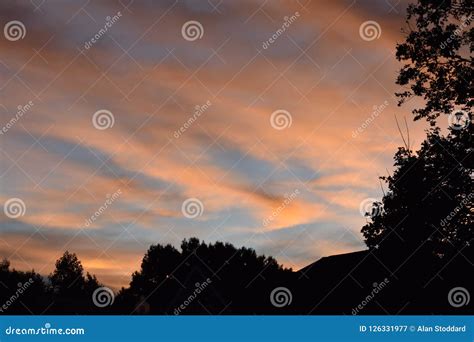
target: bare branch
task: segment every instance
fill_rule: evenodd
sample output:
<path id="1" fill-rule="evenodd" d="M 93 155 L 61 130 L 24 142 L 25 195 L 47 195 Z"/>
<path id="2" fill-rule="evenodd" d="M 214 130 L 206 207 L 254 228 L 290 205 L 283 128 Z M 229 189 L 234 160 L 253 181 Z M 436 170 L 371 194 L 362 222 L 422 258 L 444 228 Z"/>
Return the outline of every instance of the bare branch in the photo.
<path id="1" fill-rule="evenodd" d="M 403 141 L 405 147 L 409 152 L 409 146 L 408 146 L 404 136 L 402 132 L 397 118 L 396 115 L 394 115 L 398 130 Z"/>
<path id="2" fill-rule="evenodd" d="M 406 116 L 404 116 L 405 125 L 407 133 L 408 150 L 410 152 L 411 145 L 410 144 L 410 137 L 409 130 L 406 118 Z"/>

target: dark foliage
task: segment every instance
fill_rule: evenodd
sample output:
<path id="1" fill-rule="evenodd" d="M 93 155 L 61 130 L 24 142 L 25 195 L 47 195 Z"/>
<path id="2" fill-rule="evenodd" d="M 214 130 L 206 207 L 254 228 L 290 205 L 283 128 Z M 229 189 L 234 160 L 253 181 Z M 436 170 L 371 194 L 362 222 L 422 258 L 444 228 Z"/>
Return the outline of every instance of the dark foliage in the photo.
<path id="1" fill-rule="evenodd" d="M 425 101 L 425 107 L 414 110 L 415 119 L 425 118 L 434 126 L 437 117 L 441 114 L 449 114 L 456 110 L 465 110 L 472 118 L 473 92 L 474 79 L 472 53 L 474 49 L 474 29 L 472 24 L 474 20 L 474 2 L 470 0 L 448 0 L 444 1 L 432 0 L 420 0 L 408 6 L 407 24 L 409 28 L 405 42 L 397 46 L 397 59 L 405 63 L 398 76 L 397 83 L 403 86 L 408 86 L 409 90 L 397 94 L 402 103 L 414 96 L 422 97 Z"/>
<path id="2" fill-rule="evenodd" d="M 6 260 L 0 261 L 0 314 L 15 314 L 19 313 L 28 314 L 40 314 L 49 302 L 45 296 L 47 289 L 41 276 L 33 271 L 27 272 L 16 271 L 15 269 L 10 269 L 10 263 Z"/>
<path id="3" fill-rule="evenodd" d="M 56 261 L 56 268 L 48 278 L 44 278 L 33 271 L 27 272 L 22 272 L 10 269 L 10 263 L 5 259 L 0 264 L 0 285 L 2 289 L 0 293 L 0 313 L 7 314 L 15 314 L 19 313 L 26 314 L 83 314 L 97 312 L 97 307 L 93 305 L 92 296 L 94 290 L 101 286 L 95 277 L 87 273 L 84 277 L 82 264 L 75 254 L 66 251 L 63 256 Z"/>
<path id="4" fill-rule="evenodd" d="M 83 266 L 75 254 L 66 251 L 61 258 L 56 261 L 56 267 L 52 274 L 49 276 L 52 305 L 48 310 L 53 312 L 76 313 L 87 313 L 95 311 L 97 308 L 91 300 L 94 290 L 101 286 L 95 277 L 88 273 L 84 276 Z"/>
<path id="5" fill-rule="evenodd" d="M 150 313 L 159 314 L 222 313 L 231 313 L 268 312 L 272 309 L 269 300 L 269 294 L 273 288 L 288 281 L 292 270 L 285 269 L 276 262 L 274 258 L 257 255 L 253 249 L 243 247 L 238 249 L 231 244 L 218 242 L 214 244 L 207 244 L 195 238 L 183 241 L 180 252 L 170 245 L 152 245 L 143 259 L 140 271 L 133 274 L 132 280 L 129 288 L 121 292 L 117 299 L 117 305 L 126 311 L 140 311 L 135 307 L 127 307 L 124 303 L 138 305 L 140 309 L 145 302 Z M 195 299 L 196 292 L 202 285 L 206 285 Z"/>
<path id="6" fill-rule="evenodd" d="M 93 303 L 93 293 L 100 285 L 94 276 L 83 277 L 82 266 L 74 254 L 67 253 L 57 261 L 58 268 L 52 273 L 50 281 L 44 281 L 37 273 L 10 271 L 8 262 L 3 261 L 0 266 L 0 283 L 6 288 L 1 298 L 9 306 L 2 308 L 2 314 L 149 314 L 172 315 L 203 314 L 374 314 L 460 314 L 472 312 L 472 305 L 459 308 L 452 307 L 447 300 L 448 291 L 457 286 L 462 286 L 472 291 L 471 281 L 473 254 L 468 254 L 466 246 L 448 260 L 436 258 L 422 250 L 417 250 L 408 256 L 393 250 L 379 250 L 375 249 L 324 258 L 296 272 L 283 268 L 272 258 L 257 255 L 252 249 L 240 248 L 218 242 L 214 244 L 206 244 L 195 238 L 183 241 L 181 252 L 169 245 L 152 245 L 143 259 L 141 270 L 133 274 L 130 286 L 118 293 L 112 306 L 98 307 Z M 291 292 L 292 300 L 284 307 L 274 306 L 270 299 L 272 291 L 278 287 L 285 287 Z M 30 286 L 12 300 L 19 282 L 23 283 L 33 279 Z M 374 293 L 374 287 L 381 292 Z"/>
<path id="7" fill-rule="evenodd" d="M 422 248 L 440 257 L 448 257 L 473 244 L 474 231 L 473 208 L 474 191 L 472 179 L 474 164 L 472 126 L 459 132 L 454 132 L 445 137 L 441 136 L 438 129 L 431 131 L 418 152 L 414 153 L 401 147 L 395 156 L 395 170 L 392 176 L 382 177 L 388 185 L 389 190 L 377 208 L 369 216 L 370 222 L 362 228 L 362 232 L 368 247 L 395 251 L 399 254 L 412 252 L 416 249 Z"/>

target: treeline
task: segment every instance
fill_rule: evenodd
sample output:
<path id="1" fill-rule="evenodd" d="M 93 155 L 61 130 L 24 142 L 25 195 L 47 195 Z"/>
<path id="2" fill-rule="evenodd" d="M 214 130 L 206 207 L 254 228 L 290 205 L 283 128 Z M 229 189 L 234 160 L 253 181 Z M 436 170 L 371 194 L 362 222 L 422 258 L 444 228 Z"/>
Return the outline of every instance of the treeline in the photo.
<path id="1" fill-rule="evenodd" d="M 0 285 L 2 289 L 0 293 L 0 314 L 20 314 L 65 313 L 91 313 L 96 308 L 91 300 L 93 292 L 102 285 L 98 282 L 96 277 L 84 272 L 81 263 L 75 254 L 66 251 L 61 258 L 56 261 L 56 268 L 47 278 L 33 271 L 24 272 L 10 269 L 10 262 L 5 259 L 0 262 Z"/>
<path id="2" fill-rule="evenodd" d="M 274 258 L 256 254 L 252 248 L 237 248 L 230 244 L 218 242 L 207 244 L 194 238 L 182 242 L 180 251 L 170 245 L 152 245 L 143 258 L 140 270 L 133 273 L 130 286 L 114 293 L 99 282 L 95 276 L 85 273 L 80 261 L 74 253 L 65 252 L 63 256 L 57 260 L 55 270 L 46 278 L 34 272 L 22 272 L 11 269 L 8 261 L 4 260 L 0 265 L 0 283 L 3 287 L 0 296 L 1 313 L 6 314 L 152 314 L 185 314 L 200 313 L 219 314 L 224 308 L 229 308 L 229 313 L 246 313 L 250 307 L 260 310 L 271 309 L 271 304 L 263 294 L 290 280 L 292 271 L 279 265 Z M 22 288 L 24 284 L 29 284 L 26 288 Z"/>

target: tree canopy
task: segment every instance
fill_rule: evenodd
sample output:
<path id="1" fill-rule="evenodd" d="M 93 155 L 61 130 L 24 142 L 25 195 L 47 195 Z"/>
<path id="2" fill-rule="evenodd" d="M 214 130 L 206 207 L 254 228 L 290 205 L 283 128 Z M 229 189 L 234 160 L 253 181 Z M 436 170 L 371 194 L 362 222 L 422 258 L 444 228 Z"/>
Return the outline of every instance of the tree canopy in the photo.
<path id="1" fill-rule="evenodd" d="M 430 0 L 420 0 L 408 6 L 407 13 L 408 32 L 405 41 L 397 46 L 396 58 L 405 63 L 400 71 L 397 81 L 400 85 L 409 87 L 398 94 L 401 104 L 414 96 L 423 98 L 425 102 L 425 107 L 414 109 L 415 119 L 426 118 L 434 127 L 437 117 L 441 114 L 450 114 L 454 111 L 461 110 L 472 116 L 473 95 L 473 85 L 474 79 L 472 54 L 474 47 L 474 29 L 471 25 L 474 19 L 473 6 L 473 0 L 448 0 L 444 1 Z"/>
<path id="2" fill-rule="evenodd" d="M 274 258 L 256 254 L 254 250 L 246 247 L 236 248 L 232 244 L 219 242 L 206 244 L 194 238 L 182 242 L 180 251 L 169 245 L 152 245 L 144 256 L 140 271 L 134 273 L 129 288 L 121 292 L 118 299 L 125 303 L 137 303 L 142 295 L 150 306 L 153 313 L 165 313 L 172 314 L 174 310 L 186 301 L 198 284 L 210 283 L 208 288 L 199 298 L 199 302 L 193 302 L 186 306 L 185 313 L 202 312 L 201 303 L 205 303 L 206 308 L 215 309 L 217 313 L 232 302 L 232 311 L 248 310 L 248 306 L 262 309 L 269 306 L 268 295 L 276 281 L 285 281 L 291 273 L 291 270 L 283 268 Z"/>
<path id="3" fill-rule="evenodd" d="M 88 273 L 84 276 L 83 266 L 75 253 L 71 253 L 67 251 L 57 260 L 55 270 L 50 274 L 49 279 L 51 286 L 51 293 L 54 303 L 57 307 L 56 310 L 69 310 L 64 306 L 69 306 L 77 307 L 79 311 L 94 311 L 95 308 L 92 299 L 93 292 L 101 286 L 96 277 Z"/>
<path id="4" fill-rule="evenodd" d="M 422 246 L 441 256 L 466 248 L 472 241 L 474 234 L 473 207 L 474 191 L 472 177 L 474 162 L 471 147 L 468 152 L 465 146 L 472 146 L 472 131 L 466 130 L 457 134 L 450 134 L 445 137 L 440 134 L 440 130 L 436 129 L 428 134 L 420 149 L 415 153 L 401 147 L 395 156 L 395 170 L 393 175 L 381 178 L 387 182 L 389 191 L 378 205 L 382 208 L 369 214 L 370 222 L 362 228 L 362 232 L 369 248 L 386 248 L 399 251 L 406 250 L 411 251 Z"/>
<path id="5" fill-rule="evenodd" d="M 419 0 L 408 7 L 407 22 L 410 29 L 405 41 L 397 46 L 397 59 L 406 63 L 400 71 L 397 83 L 410 89 L 398 94 L 402 103 L 414 96 L 422 97 L 425 101 L 425 107 L 414 109 L 415 119 L 425 118 L 432 126 L 419 150 L 413 153 L 408 145 L 399 149 L 395 156 L 395 169 L 393 175 L 381 177 L 387 184 L 389 190 L 380 203 L 375 204 L 377 209 L 368 214 L 369 222 L 361 229 L 368 247 L 397 253 L 421 249 L 441 257 L 466 249 L 472 251 L 474 233 L 473 210 L 473 171 L 474 167 L 473 144 L 472 106 L 473 68 L 472 59 L 474 31 L 472 27 L 473 13 L 473 2 L 468 0 L 453 0 L 447 1 Z M 450 126 L 448 135 L 443 135 L 437 125 L 439 114 L 454 114 L 460 110 L 469 116 L 465 126 Z"/>

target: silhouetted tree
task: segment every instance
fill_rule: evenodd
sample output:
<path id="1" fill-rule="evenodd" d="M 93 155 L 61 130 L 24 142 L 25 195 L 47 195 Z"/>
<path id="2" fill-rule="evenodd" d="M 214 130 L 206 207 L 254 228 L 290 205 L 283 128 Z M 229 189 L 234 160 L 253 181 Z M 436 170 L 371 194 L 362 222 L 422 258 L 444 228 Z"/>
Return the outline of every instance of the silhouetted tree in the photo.
<path id="1" fill-rule="evenodd" d="M 372 219 L 362 230 L 368 246 L 396 251 L 426 249 L 440 256 L 465 247 L 473 238 L 472 206 L 473 174 L 473 129 L 472 124 L 459 130 L 450 129 L 448 136 L 442 136 L 438 128 L 431 128 L 419 151 L 412 153 L 409 146 L 399 149 L 395 156 L 395 170 L 392 176 L 382 177 L 388 184 L 389 192 L 368 216 Z M 415 119 L 426 118 L 432 126 L 436 126 L 436 119 L 441 113 L 450 114 L 460 109 L 471 115 L 472 106 L 473 70 L 472 57 L 474 32 L 472 27 L 473 15 L 473 2 L 469 0 L 453 0 L 447 1 L 420 0 L 408 6 L 407 23 L 410 29 L 405 41 L 397 46 L 397 59 L 406 63 L 400 71 L 397 81 L 399 85 L 408 85 L 411 89 L 398 95 L 402 103 L 413 96 L 421 96 L 425 101 L 425 106 L 414 110 Z"/>
<path id="2" fill-rule="evenodd" d="M 0 262 L 0 314 L 9 314 L 28 313 L 41 314 L 50 302 L 49 299 L 46 286 L 41 276 L 32 270 L 28 272 L 23 272 L 10 269 L 10 262 L 5 259 Z"/>
<path id="3" fill-rule="evenodd" d="M 125 306 L 135 305 L 135 313 L 145 302 L 151 313 L 161 313 L 176 314 L 176 310 L 191 297 L 196 289 L 205 284 L 206 290 L 201 291 L 198 297 L 188 303 L 184 309 L 180 309 L 178 313 L 217 313 L 224 309 L 230 312 L 239 312 L 252 310 L 261 311 L 269 307 L 269 294 L 276 284 L 286 282 L 291 274 L 291 270 L 285 269 L 281 266 L 272 257 L 258 256 L 253 249 L 243 247 L 238 249 L 231 244 L 218 242 L 214 244 L 207 244 L 195 238 L 182 241 L 181 252 L 170 245 L 163 246 L 158 244 L 151 246 L 143 259 L 140 271 L 133 274 L 130 289 L 123 289 L 120 293 L 117 300 L 117 307 L 127 310 L 134 310 Z"/>
<path id="4" fill-rule="evenodd" d="M 381 177 L 387 182 L 389 191 L 369 216 L 371 221 L 363 227 L 362 232 L 370 249 L 375 247 L 400 252 L 423 248 L 442 256 L 449 254 L 466 247 L 474 238 L 473 201 L 474 197 L 472 175 L 474 160 L 471 149 L 466 150 L 465 146 L 472 146 L 472 135 L 468 130 L 455 134 L 449 134 L 446 138 L 440 135 L 438 128 L 428 134 L 419 151 L 413 153 L 405 148 L 400 148 L 395 157 L 395 170 L 393 176 Z"/>
<path id="5" fill-rule="evenodd" d="M 472 0 L 449 0 L 445 1 L 431 0 L 419 0 L 414 4 L 409 4 L 407 11 L 407 23 L 409 27 L 409 31 L 405 41 L 397 46 L 397 59 L 406 63 L 400 71 L 397 81 L 400 85 L 409 86 L 409 90 L 397 94 L 401 103 L 414 96 L 420 96 L 426 101 L 425 106 L 414 110 L 415 119 L 425 118 L 434 126 L 437 117 L 442 113 L 449 114 L 456 110 L 465 110 L 472 118 L 473 92 L 473 85 L 474 79 L 472 54 L 474 47 L 474 29 L 472 25 L 474 18 L 474 5 Z"/>
<path id="6" fill-rule="evenodd" d="M 85 313 L 94 311 L 98 308 L 93 305 L 92 296 L 94 290 L 101 286 L 96 277 L 87 273 L 85 278 L 83 267 L 76 254 L 66 251 L 61 258 L 56 261 L 56 268 L 49 277 L 53 293 L 54 307 L 52 311 L 58 311 L 66 313 Z"/>
<path id="7" fill-rule="evenodd" d="M 96 276 L 91 274 L 87 272 L 86 274 L 84 288 L 85 292 L 89 294 L 93 293 L 97 288 L 102 286 L 102 284 L 100 284 Z"/>
<path id="8" fill-rule="evenodd" d="M 77 258 L 76 254 L 66 251 L 61 258 L 56 261 L 56 267 L 52 274 L 49 277 L 54 293 L 60 296 L 74 296 L 81 293 L 85 284 L 85 279 L 83 273 L 83 268 L 81 263 Z"/>

